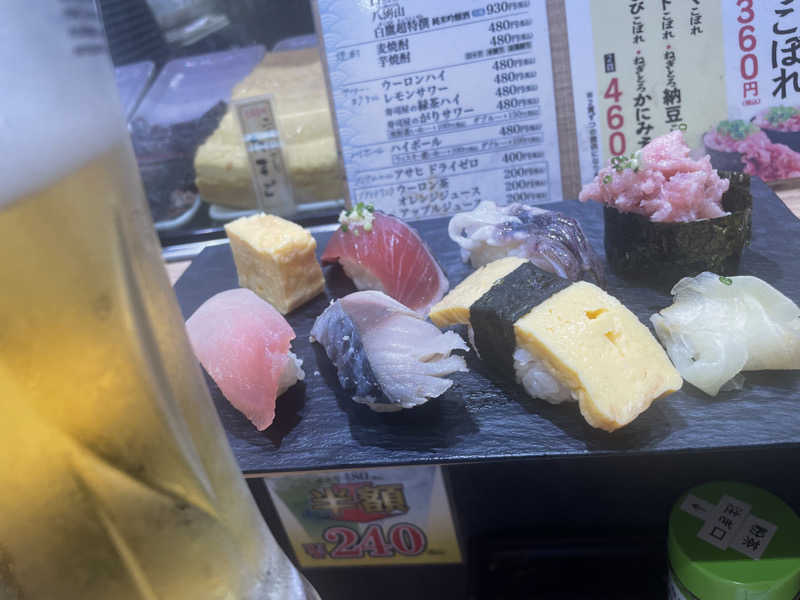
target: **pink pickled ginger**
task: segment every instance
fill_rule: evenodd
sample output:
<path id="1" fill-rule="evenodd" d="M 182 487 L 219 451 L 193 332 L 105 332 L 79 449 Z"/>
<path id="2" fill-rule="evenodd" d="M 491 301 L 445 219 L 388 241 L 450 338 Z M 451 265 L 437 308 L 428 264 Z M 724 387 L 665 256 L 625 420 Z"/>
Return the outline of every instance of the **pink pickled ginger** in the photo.
<path id="1" fill-rule="evenodd" d="M 680 131 L 675 131 L 652 140 L 638 154 L 638 168 L 624 168 L 620 173 L 611 165 L 602 168 L 593 181 L 583 187 L 579 196 L 580 201 L 594 200 L 616 208 L 620 211 L 641 214 L 656 222 L 685 222 L 718 217 L 727 215 L 721 204 L 722 195 L 729 187 L 728 180 L 720 178 L 712 167 L 708 155 L 698 160 L 689 157 L 690 149 L 686 144 Z"/>
<path id="2" fill-rule="evenodd" d="M 218 293 L 202 304 L 185 323 L 191 344 L 198 359 L 229 402 L 252 421 L 258 430 L 265 430 L 274 420 L 276 396 L 281 392 L 281 377 L 290 362 L 290 341 L 295 338 L 293 329 L 278 311 L 250 290 L 239 288 Z"/>

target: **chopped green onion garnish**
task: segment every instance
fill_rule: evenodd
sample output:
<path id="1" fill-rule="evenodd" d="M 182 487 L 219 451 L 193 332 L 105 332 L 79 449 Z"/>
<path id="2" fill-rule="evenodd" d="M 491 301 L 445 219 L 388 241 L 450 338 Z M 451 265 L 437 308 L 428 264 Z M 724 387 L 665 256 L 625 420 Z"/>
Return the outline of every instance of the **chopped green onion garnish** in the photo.
<path id="1" fill-rule="evenodd" d="M 374 212 L 375 209 L 373 205 L 369 204 L 366 207 L 369 212 Z"/>
<path id="2" fill-rule="evenodd" d="M 344 232 L 348 232 L 348 228 L 347 224 L 342 224 L 341 226 L 341 230 Z"/>
<path id="3" fill-rule="evenodd" d="M 774 106 L 769 109 L 766 116 L 767 120 L 770 124 L 778 124 L 791 118 L 800 113 L 800 111 L 796 108 L 785 106 Z"/>
<path id="4" fill-rule="evenodd" d="M 622 173 L 627 168 L 629 168 L 636 172 L 642 167 L 641 150 L 632 153 L 628 156 L 623 155 L 611 157 L 610 161 L 611 167 L 615 169 L 618 173 Z"/>
<path id="5" fill-rule="evenodd" d="M 688 127 L 689 126 L 685 123 L 681 123 L 679 126 L 679 130 L 684 131 L 686 131 Z"/>
<path id="6" fill-rule="evenodd" d="M 754 124 L 741 120 L 724 120 L 719 123 L 717 127 L 717 132 L 722 135 L 729 137 L 736 140 L 741 140 L 752 134 L 757 133 L 760 129 Z"/>
<path id="7" fill-rule="evenodd" d="M 724 276 L 720 276 L 719 279 L 722 284 L 730 286 L 733 282 L 732 279 Z"/>
<path id="8" fill-rule="evenodd" d="M 609 175 L 607 175 L 603 177 L 603 181 L 606 185 L 607 184 L 611 183 L 612 179 L 613 178 Z"/>

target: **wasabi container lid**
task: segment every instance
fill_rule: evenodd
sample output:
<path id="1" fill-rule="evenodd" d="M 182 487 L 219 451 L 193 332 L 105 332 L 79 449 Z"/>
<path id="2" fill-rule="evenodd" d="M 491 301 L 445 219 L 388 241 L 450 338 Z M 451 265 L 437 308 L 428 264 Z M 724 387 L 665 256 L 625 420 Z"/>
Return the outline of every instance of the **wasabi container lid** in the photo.
<path id="1" fill-rule="evenodd" d="M 672 509 L 669 520 L 668 549 L 671 568 L 677 577 L 689 591 L 702 600 L 752 600 L 793 600 L 800 589 L 800 518 L 779 498 L 761 489 L 747 484 L 732 482 L 711 482 L 693 488 L 679 499 Z"/>

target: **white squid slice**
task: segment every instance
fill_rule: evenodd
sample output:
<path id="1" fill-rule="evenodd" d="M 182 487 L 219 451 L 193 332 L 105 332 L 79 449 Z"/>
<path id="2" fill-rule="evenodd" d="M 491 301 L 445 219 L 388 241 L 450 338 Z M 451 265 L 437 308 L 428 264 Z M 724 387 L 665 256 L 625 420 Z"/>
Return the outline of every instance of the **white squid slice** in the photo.
<path id="1" fill-rule="evenodd" d="M 706 272 L 692 278 L 683 278 L 673 288 L 674 304 L 651 316 L 656 334 L 684 379 L 713 397 L 741 371 L 764 370 L 800 369 L 800 308 L 791 300 L 762 280 L 753 276 L 723 277 Z"/>

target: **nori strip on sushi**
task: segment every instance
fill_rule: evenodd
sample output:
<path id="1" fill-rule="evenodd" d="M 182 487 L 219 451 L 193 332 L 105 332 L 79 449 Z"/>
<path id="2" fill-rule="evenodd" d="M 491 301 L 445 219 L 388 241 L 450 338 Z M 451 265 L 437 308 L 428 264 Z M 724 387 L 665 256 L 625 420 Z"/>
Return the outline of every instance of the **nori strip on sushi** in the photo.
<path id="1" fill-rule="evenodd" d="M 752 199 L 749 174 L 720 171 L 719 176 L 730 180 L 729 190 L 722 195 L 722 208 L 732 214 L 721 217 L 682 223 L 653 222 L 641 215 L 621 212 L 612 207 L 604 206 L 605 235 L 604 242 L 607 261 L 616 274 L 626 278 L 648 280 L 670 286 L 683 277 L 691 277 L 708 270 L 725 276 L 737 272 L 742 249 L 749 242 L 752 222 Z"/>
<path id="2" fill-rule="evenodd" d="M 532 262 L 526 262 L 498 281 L 470 307 L 470 323 L 473 329 L 475 346 L 482 359 L 493 368 L 510 379 L 514 380 L 513 356 L 516 346 L 514 323 L 536 306 L 554 294 L 570 286 L 573 282 L 538 268 Z"/>

